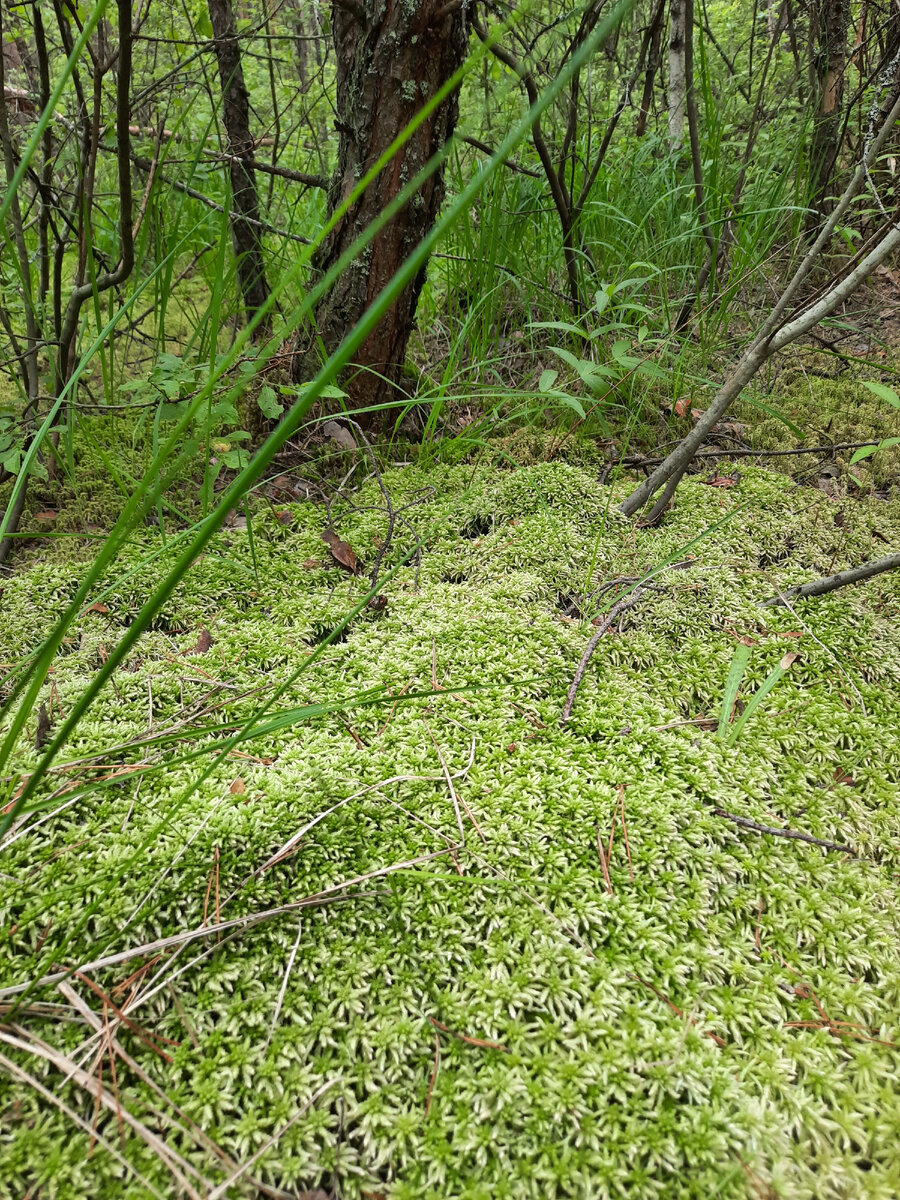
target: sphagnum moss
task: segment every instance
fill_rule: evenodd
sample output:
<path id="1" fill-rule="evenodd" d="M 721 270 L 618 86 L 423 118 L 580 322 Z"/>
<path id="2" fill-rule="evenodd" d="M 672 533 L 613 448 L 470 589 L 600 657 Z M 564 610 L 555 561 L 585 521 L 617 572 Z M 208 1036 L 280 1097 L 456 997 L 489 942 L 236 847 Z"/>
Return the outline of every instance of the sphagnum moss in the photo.
<path id="1" fill-rule="evenodd" d="M 358 888 L 346 902 L 291 913 L 223 942 L 198 943 L 150 967 L 140 981 L 167 980 L 133 1014 L 172 1062 L 126 1030 L 119 1039 L 145 1074 L 234 1159 L 244 1161 L 279 1134 L 252 1169 L 265 1182 L 294 1192 L 338 1181 L 344 1197 L 745 1197 L 767 1185 L 783 1199 L 898 1195 L 900 957 L 895 898 L 900 808 L 900 582 L 891 576 L 787 610 L 758 607 L 773 589 L 882 552 L 883 539 L 900 542 L 899 503 L 853 503 L 836 526 L 834 500 L 753 468 L 728 492 L 687 481 L 662 529 L 633 533 L 612 517 L 610 492 L 574 466 L 551 464 L 473 474 L 471 466 L 392 471 L 385 479 L 399 504 L 426 483 L 437 490 L 413 511 L 417 528 L 429 531 L 417 590 L 412 563 L 389 583 L 387 612 L 362 616 L 280 698 L 281 707 L 390 687 L 385 704 L 323 716 L 247 742 L 177 806 L 202 764 L 180 761 L 193 742 L 145 754 L 166 768 L 137 783 L 121 774 L 9 843 L 0 881 L 4 984 L 31 979 L 37 960 L 71 965 L 201 925 L 281 905 L 384 867 L 439 851 L 460 832 L 435 742 L 454 781 L 466 834 L 465 849 Z M 98 753 L 114 768 L 143 760 L 122 742 L 174 724 L 239 723 L 283 679 L 363 592 L 326 561 L 320 508 L 297 504 L 289 531 L 269 517 L 257 521 L 258 588 L 245 532 L 223 533 L 80 729 L 69 757 Z M 106 1198 L 152 1194 L 112 1156 L 21 1079 L 3 1076 L 0 1193 Z M 666 574 L 595 652 L 567 729 L 557 724 L 563 697 L 591 628 L 561 617 L 558 597 L 581 595 L 606 577 L 636 575 L 681 549 L 745 500 L 748 504 L 694 548 L 695 568 Z M 61 650 L 44 699 L 64 713 L 166 564 L 165 555 L 116 586 Z M 37 643 L 75 584 L 77 562 L 34 565 L 3 582 L 0 660 L 12 663 Z M 789 647 L 801 655 L 731 748 L 695 719 L 717 718 L 736 636 L 754 642 L 740 697 L 746 701 Z M 171 1176 L 141 1140 L 104 1111 L 97 1128 L 162 1195 L 176 1194 Z M 6 1044 L 0 1050 L 92 1124 L 95 1101 L 45 1062 Z M 737 828 L 715 814 L 714 807 L 858 847 L 857 859 Z M 19 1026 L 73 1056 L 87 1038 L 86 1025 L 23 1011 Z M 150 1086 L 119 1059 L 115 1079 L 122 1104 L 161 1132 Z M 370 559 L 384 522 L 367 511 L 345 515 L 339 533 Z M 164 1136 L 209 1181 L 223 1180 L 221 1164 L 181 1128 Z M 356 798 L 313 826 L 290 858 L 253 878 L 253 872 L 303 826 L 355 792 Z M 94 973 L 105 993 L 123 1004 L 135 961 Z M 430 689 L 433 671 L 440 696 L 393 706 L 401 691 Z M 152 830 L 154 837 L 139 870 L 122 868 Z M 36 752 L 24 739 L 15 767 L 27 773 Z M 92 916 L 72 945 L 66 935 L 92 903 Z M 291 1124 L 299 1109 L 324 1082 L 332 1088 Z M 201 627 L 212 632 L 212 648 L 192 656 Z M 103 1006 L 82 982 L 72 981 L 90 1005 Z M 624 817 L 608 842 L 624 785 Z M 51 775 L 48 794 L 74 773 Z M 31 1000 L 63 1000 L 48 987 Z M 596 844 L 609 856 L 607 886 Z M 414 546 L 404 529 L 396 551 Z"/>

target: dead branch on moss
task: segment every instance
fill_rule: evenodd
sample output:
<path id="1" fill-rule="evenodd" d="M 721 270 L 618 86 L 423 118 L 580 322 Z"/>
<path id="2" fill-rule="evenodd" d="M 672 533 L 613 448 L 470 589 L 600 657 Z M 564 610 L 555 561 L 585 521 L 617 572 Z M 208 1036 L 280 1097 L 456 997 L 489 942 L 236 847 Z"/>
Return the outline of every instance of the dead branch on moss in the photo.
<path id="1" fill-rule="evenodd" d="M 745 388 L 773 355 L 806 334 L 847 300 L 900 245 L 900 225 L 891 224 L 872 248 L 859 254 L 852 268 L 828 283 L 789 317 L 788 313 L 859 192 L 864 187 L 871 164 L 875 162 L 900 114 L 900 88 L 895 80 L 891 86 L 889 111 L 883 113 L 880 130 L 867 147 L 852 179 L 763 325 L 747 347 L 711 403 L 693 429 L 639 487 L 634 490 L 619 507 L 626 517 L 637 514 L 663 489 L 644 519 L 643 525 L 655 524 L 667 510 L 679 484 L 699 448 Z"/>
<path id="2" fill-rule="evenodd" d="M 880 445 L 878 441 L 871 440 L 859 443 L 824 444 L 810 447 L 799 447 L 788 449 L 762 450 L 747 447 L 721 448 L 699 451 L 694 455 L 694 459 L 706 460 L 726 458 L 759 458 L 788 457 L 818 454 L 832 454 L 838 451 L 851 450 Z M 646 468 L 657 466 L 666 460 L 660 457 L 649 458 L 636 454 L 619 460 L 618 466 Z"/>
<path id="3" fill-rule="evenodd" d="M 767 826 L 718 808 L 713 808 L 713 813 L 717 816 L 726 819 L 739 826 L 756 832 L 788 839 L 802 841 L 825 849 L 848 854 L 856 858 L 856 851 L 850 846 L 817 838 L 811 835 L 790 829 Z"/>
<path id="4" fill-rule="evenodd" d="M 763 606 L 786 606 L 787 598 L 816 596 L 829 593 L 843 587 L 867 580 L 887 571 L 900 569 L 900 553 L 895 553 L 855 568 L 822 578 L 804 585 L 799 585 L 785 590 L 763 602 Z"/>
<path id="5" fill-rule="evenodd" d="M 570 718 L 579 687 L 589 662 L 599 642 L 621 613 L 634 606 L 640 599 L 645 589 L 639 587 L 615 603 L 590 640 L 583 653 L 568 693 L 559 723 L 564 727 Z"/>

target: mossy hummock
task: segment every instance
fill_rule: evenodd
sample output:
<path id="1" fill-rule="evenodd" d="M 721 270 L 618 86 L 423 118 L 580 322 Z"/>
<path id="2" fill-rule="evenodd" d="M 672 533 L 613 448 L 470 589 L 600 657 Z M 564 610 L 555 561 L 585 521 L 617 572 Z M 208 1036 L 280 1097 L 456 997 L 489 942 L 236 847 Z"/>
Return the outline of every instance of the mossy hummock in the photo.
<path id="1" fill-rule="evenodd" d="M 290 527 L 262 510 L 253 520 L 255 563 L 246 530 L 226 530 L 213 543 L 83 723 L 47 779 L 46 804 L 7 840 L 0 879 L 3 986 L 331 890 L 327 902 L 72 977 L 67 982 L 102 1017 L 103 1001 L 86 979 L 133 1017 L 117 1036 L 134 1064 L 104 1059 L 103 1086 L 178 1153 L 198 1194 L 233 1171 L 190 1130 L 192 1121 L 237 1164 L 258 1155 L 248 1175 L 292 1194 L 336 1186 L 347 1197 L 673 1197 L 894 1198 L 900 1191 L 900 958 L 896 896 L 900 836 L 900 580 L 891 575 L 783 610 L 759 607 L 776 589 L 879 556 L 900 543 L 900 501 L 838 500 L 756 467 L 727 489 L 688 479 L 660 529 L 637 530 L 613 513 L 621 492 L 571 464 L 504 469 L 467 466 L 393 469 L 384 481 L 424 541 L 418 569 L 411 529 L 399 527 L 387 557 L 386 610 L 359 612 L 340 641 L 316 642 L 366 596 L 367 582 L 338 569 L 321 539 L 324 510 L 297 503 Z M 111 1198 L 179 1194 L 169 1170 L 136 1132 L 48 1061 L 9 1042 L 35 1036 L 97 1073 L 90 1028 L 54 984 L 30 992 L 0 1052 L 69 1108 L 7 1071 L 0 1082 L 0 1194 Z M 42 697 L 53 724 L 66 713 L 168 563 L 149 529 L 61 649 Z M 37 644 L 74 589 L 80 564 L 59 557 L 3 580 L 0 660 L 12 665 Z M 570 605 L 603 582 L 693 554 L 693 568 L 664 572 L 597 647 L 565 730 L 559 712 L 600 604 Z M 740 708 L 790 649 L 800 655 L 730 747 L 715 733 L 738 639 L 751 643 Z M 344 701 L 340 710 L 281 722 L 236 745 L 212 771 L 206 754 L 287 682 L 272 711 Z M 373 482 L 337 522 L 338 534 L 371 563 L 386 526 Z M 854 847 L 853 856 L 735 826 L 715 809 Z M 24 775 L 36 763 L 33 720 L 15 766 Z M 228 1195 L 258 1194 L 241 1178 Z M 171 731 L 171 743 L 132 741 Z M 93 1123 L 106 1143 L 89 1150 Z"/>

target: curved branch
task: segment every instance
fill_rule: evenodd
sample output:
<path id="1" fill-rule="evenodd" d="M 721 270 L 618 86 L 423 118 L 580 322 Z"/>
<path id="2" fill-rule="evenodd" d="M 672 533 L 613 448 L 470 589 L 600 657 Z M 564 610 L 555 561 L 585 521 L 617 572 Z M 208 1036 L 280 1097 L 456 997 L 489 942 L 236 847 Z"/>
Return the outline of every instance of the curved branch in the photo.
<path id="1" fill-rule="evenodd" d="M 563 249 L 571 298 L 581 308 L 581 303 L 576 256 L 570 243 L 572 228 L 572 220 L 570 206 L 543 134 L 539 117 L 535 117 L 531 127 L 532 139 L 542 165 L 554 204 L 557 210 L 563 234 Z M 516 74 L 525 90 L 530 105 L 535 105 L 539 97 L 539 91 L 533 76 L 513 53 L 493 40 L 486 29 L 477 18 L 473 17 L 471 23 L 476 34 L 496 58 Z"/>
<path id="2" fill-rule="evenodd" d="M 692 430 L 662 463 L 619 507 L 625 516 L 634 515 L 661 489 L 674 479 L 675 483 L 667 492 L 668 499 L 700 446 L 734 401 L 771 356 L 804 334 L 847 299 L 900 244 L 900 226 L 896 225 L 857 265 L 847 276 L 826 290 L 819 300 L 803 309 L 790 321 L 784 321 L 786 311 L 815 265 L 839 222 L 864 184 L 869 164 L 875 160 L 900 113 L 900 95 L 898 91 L 877 135 L 870 145 L 847 188 L 804 259 L 776 303 L 769 317 L 741 357 L 708 408 Z"/>

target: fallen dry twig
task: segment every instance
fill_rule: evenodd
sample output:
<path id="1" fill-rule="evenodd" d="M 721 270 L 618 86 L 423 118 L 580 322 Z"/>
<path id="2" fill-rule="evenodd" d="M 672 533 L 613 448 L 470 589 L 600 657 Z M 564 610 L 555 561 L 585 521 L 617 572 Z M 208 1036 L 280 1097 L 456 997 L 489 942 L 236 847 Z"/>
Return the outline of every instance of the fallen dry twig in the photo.
<path id="1" fill-rule="evenodd" d="M 763 606 L 786 606 L 786 597 L 806 597 L 822 595 L 846 586 L 872 578 L 881 573 L 900 568 L 900 553 L 895 553 L 854 568 L 801 585 L 787 589 L 763 602 Z"/>
<path id="2" fill-rule="evenodd" d="M 741 827 L 757 832 L 794 840 L 798 840 L 830 850 L 849 854 L 856 858 L 856 853 L 851 846 L 820 839 L 808 834 L 785 828 L 767 826 L 718 808 L 713 808 L 713 813 L 717 816 L 724 818 Z"/>
<path id="3" fill-rule="evenodd" d="M 569 720 L 579 687 L 591 657 L 602 637 L 613 624 L 619 615 L 636 604 L 642 596 L 644 589 L 639 587 L 613 605 L 586 647 L 578 666 L 567 696 L 559 723 L 564 726 Z"/>

